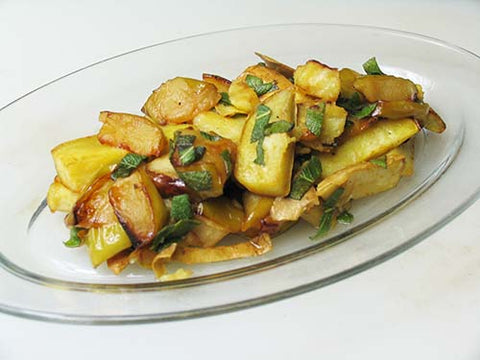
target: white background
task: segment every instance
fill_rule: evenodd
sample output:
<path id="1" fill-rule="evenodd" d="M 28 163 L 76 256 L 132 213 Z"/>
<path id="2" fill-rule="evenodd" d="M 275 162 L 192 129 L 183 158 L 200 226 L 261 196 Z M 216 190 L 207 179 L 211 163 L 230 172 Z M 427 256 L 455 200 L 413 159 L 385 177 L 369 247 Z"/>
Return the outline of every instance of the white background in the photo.
<path id="1" fill-rule="evenodd" d="M 107 357 L 118 359 L 150 356 L 174 359 L 268 359 L 311 358 L 334 359 L 480 359 L 480 254 L 479 233 L 480 201 L 440 231 L 409 251 L 372 269 L 336 284 L 294 298 L 244 311 L 207 318 L 168 323 L 101 327 L 54 324 L 22 319 L 0 314 L 0 359 L 63 358 L 68 360 Z M 0 1 L 0 107 L 46 82 L 98 60 L 153 43 L 208 31 L 252 25 L 298 22 L 320 22 L 366 24 L 411 31 L 443 39 L 480 54 L 480 2 L 440 1 L 341 1 L 217 1 L 200 2 L 190 1 L 75 1 Z"/>

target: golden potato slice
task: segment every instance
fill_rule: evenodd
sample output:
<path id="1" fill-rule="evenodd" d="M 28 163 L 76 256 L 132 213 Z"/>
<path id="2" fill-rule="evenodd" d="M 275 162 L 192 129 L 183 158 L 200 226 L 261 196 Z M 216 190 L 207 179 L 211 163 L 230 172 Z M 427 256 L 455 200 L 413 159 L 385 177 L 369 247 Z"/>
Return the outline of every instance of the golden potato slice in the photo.
<path id="1" fill-rule="evenodd" d="M 371 103 L 381 100 L 386 101 L 412 101 L 416 99 L 417 95 L 417 86 L 410 80 L 389 75 L 365 75 L 356 79 L 353 84 L 354 88 L 362 94 Z"/>
<path id="2" fill-rule="evenodd" d="M 343 68 L 339 71 L 341 87 L 340 93 L 340 97 L 346 99 L 351 98 L 357 91 L 354 87 L 353 85 L 356 79 L 360 77 L 362 75 L 357 72 L 351 69 L 347 68 Z"/>
<path id="3" fill-rule="evenodd" d="M 206 73 L 202 73 L 202 80 L 215 86 L 216 87 L 218 92 L 228 92 L 228 88 L 230 87 L 231 83 L 231 81 L 220 76 Z"/>
<path id="4" fill-rule="evenodd" d="M 101 227 L 106 225 L 110 225 L 118 222 L 112 207 L 110 203 L 108 193 L 114 182 L 110 177 L 109 173 L 95 180 L 95 181 L 79 199 L 76 203 L 73 209 L 73 213 L 76 221 L 76 226 L 83 228 Z"/>
<path id="5" fill-rule="evenodd" d="M 231 233 L 236 233 L 241 231 L 244 214 L 243 209 L 235 204 L 232 200 L 223 196 L 221 197 L 205 200 L 199 206 L 200 214 L 209 219 L 217 223 Z"/>
<path id="6" fill-rule="evenodd" d="M 386 158 L 386 168 L 382 167 L 371 162 L 364 162 L 347 167 L 327 177 L 318 184 L 316 194 L 320 197 L 325 200 L 337 189 L 340 187 L 344 188 L 344 191 L 336 206 L 340 208 L 345 204 L 351 200 L 357 199 L 373 195 L 395 187 L 398 183 L 402 175 L 405 164 L 405 157 L 397 154 L 388 154 Z"/>
<path id="7" fill-rule="evenodd" d="M 210 247 L 214 246 L 226 236 L 231 232 L 225 227 L 217 222 L 210 219 L 204 216 L 195 215 L 195 219 L 201 222 L 200 224 L 194 227 L 193 230 L 186 235 L 181 243 L 187 246 L 206 247 Z"/>
<path id="8" fill-rule="evenodd" d="M 194 118 L 193 123 L 196 129 L 209 133 L 209 132 L 213 132 L 219 135 L 224 138 L 231 140 L 235 143 L 238 144 L 246 121 L 246 117 L 236 118 L 228 118 L 220 115 L 212 111 L 207 112 L 203 112 L 199 114 Z"/>
<path id="9" fill-rule="evenodd" d="M 167 141 L 160 127 L 156 124 L 144 117 L 128 114 L 102 111 L 99 118 L 103 125 L 99 132 L 98 137 L 100 143 L 121 148 L 134 153 L 145 156 L 160 156 L 168 146 Z"/>
<path id="10" fill-rule="evenodd" d="M 122 149 L 117 148 L 101 144 L 95 135 L 69 141 L 56 146 L 51 152 L 57 173 L 61 183 L 74 192 L 82 193 L 95 179 L 111 171 L 111 168 L 118 163 L 128 152 Z"/>
<path id="11" fill-rule="evenodd" d="M 260 229 L 261 225 L 261 221 L 269 215 L 274 199 L 275 198 L 263 196 L 252 193 L 246 190 L 243 194 L 244 220 L 242 227 L 242 231 L 245 232 L 253 228 Z"/>
<path id="12" fill-rule="evenodd" d="M 446 130 L 446 125 L 438 114 L 431 108 L 430 108 L 428 113 L 426 119 L 423 119 L 419 120 L 421 126 L 433 132 L 437 133 L 441 133 Z"/>
<path id="13" fill-rule="evenodd" d="M 177 131 L 179 131 L 190 128 L 193 126 L 190 124 L 169 124 L 161 126 L 163 133 L 167 140 L 167 142 L 174 139 L 175 133 Z"/>
<path id="14" fill-rule="evenodd" d="M 119 253 L 123 250 L 127 249 L 131 247 L 131 242 L 128 236 L 118 221 L 117 221 L 112 224 L 106 225 L 99 227 L 89 229 L 85 238 L 85 243 L 87 244 L 91 261 L 93 266 L 96 267 L 108 259 Z"/>
<path id="15" fill-rule="evenodd" d="M 303 213 L 309 210 L 314 206 L 319 205 L 319 201 L 314 188 L 312 186 L 305 194 L 300 200 L 295 200 L 290 198 L 278 197 L 274 199 L 270 212 L 270 216 L 272 220 L 277 221 L 294 221 L 298 220 Z"/>
<path id="16" fill-rule="evenodd" d="M 251 88 L 245 83 L 243 78 L 236 78 L 232 83 L 228 90 L 228 93 L 230 101 L 234 107 L 245 113 L 251 113 L 256 107 L 259 102 L 259 98 L 253 89 Z"/>
<path id="17" fill-rule="evenodd" d="M 238 149 L 238 153 L 234 171 L 236 179 L 251 192 L 261 195 L 272 196 L 286 196 L 290 191 L 291 174 L 293 166 L 293 161 L 295 145 L 295 139 L 287 133 L 275 133 L 265 137 L 263 142 L 264 160 L 264 165 L 260 165 L 254 162 L 257 157 L 257 142 L 252 143 L 251 139 L 256 120 L 256 113 L 253 113 L 248 119 L 243 132 Z M 295 122 L 295 111 L 294 92 L 292 88 L 289 88 L 276 93 L 265 101 L 265 105 L 271 109 L 271 113 L 270 122 L 275 122 L 280 120 L 284 120 L 293 123 Z"/>
<path id="18" fill-rule="evenodd" d="M 172 260 L 187 264 L 208 263 L 224 261 L 242 258 L 262 255 L 271 250 L 272 248 L 272 244 L 269 235 L 264 233 L 255 238 L 248 241 L 228 246 L 220 246 L 207 248 L 185 247 L 178 247 L 172 258 Z"/>
<path id="19" fill-rule="evenodd" d="M 184 182 L 179 177 L 170 161 L 168 153 L 164 155 L 153 160 L 146 165 L 146 171 L 147 173 L 153 181 L 156 187 L 162 196 L 173 196 L 189 192 Z"/>
<path id="20" fill-rule="evenodd" d="M 55 177 L 54 181 L 50 186 L 48 190 L 47 197 L 47 204 L 51 212 L 59 211 L 64 212 L 70 212 L 81 194 L 76 192 L 71 191 L 71 190 L 62 184 L 58 177 Z"/>
<path id="21" fill-rule="evenodd" d="M 375 158 L 398 146 L 408 139 L 415 135 L 420 129 L 416 121 L 412 119 L 400 119 L 396 120 L 383 120 L 375 123 L 357 135 L 346 140 L 342 145 L 338 147 L 335 154 L 320 154 L 320 159 L 322 166 L 322 177 L 324 178 L 339 170 L 355 164 Z"/>
<path id="22" fill-rule="evenodd" d="M 188 78 L 177 77 L 164 83 L 156 90 L 150 96 L 142 109 L 144 113 L 161 124 L 170 123 L 176 124 L 190 122 L 200 112 L 209 110 L 217 104 L 221 97 L 214 85 L 206 82 Z"/>
<path id="23" fill-rule="evenodd" d="M 134 246 L 138 247 L 149 243 L 161 228 L 166 224 L 168 217 L 168 211 L 154 184 L 146 174 L 144 170 L 140 168 L 127 177 L 118 179 L 111 187 L 109 191 L 109 200 L 119 221 L 131 239 Z"/>
<path id="24" fill-rule="evenodd" d="M 330 101 L 335 102 L 339 96 L 341 88 L 340 77 L 338 69 L 330 67 L 314 60 L 309 60 L 305 65 L 301 65 L 296 68 L 294 75 L 294 81 L 296 85 L 304 90 L 309 95 L 317 97 L 325 101 Z"/>
<path id="25" fill-rule="evenodd" d="M 426 119 L 429 112 L 429 105 L 425 103 L 418 103 L 411 101 L 403 100 L 401 101 L 379 101 L 372 115 L 375 116 L 390 119 L 398 119 L 410 117 L 413 117 L 418 120 Z"/>

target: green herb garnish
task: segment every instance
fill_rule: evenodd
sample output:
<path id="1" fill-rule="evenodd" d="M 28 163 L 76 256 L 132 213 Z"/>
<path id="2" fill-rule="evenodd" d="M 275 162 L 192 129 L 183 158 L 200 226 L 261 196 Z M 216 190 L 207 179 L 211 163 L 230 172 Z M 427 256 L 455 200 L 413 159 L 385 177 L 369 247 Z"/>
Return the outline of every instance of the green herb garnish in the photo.
<path id="1" fill-rule="evenodd" d="M 129 153 L 122 158 L 120 162 L 110 176 L 112 180 L 116 180 L 119 178 L 124 178 L 129 176 L 143 161 L 148 157 L 132 153 Z"/>
<path id="2" fill-rule="evenodd" d="M 264 154 L 263 144 L 264 138 L 262 137 L 258 142 L 256 148 L 256 155 L 257 155 L 254 161 L 254 163 L 255 163 L 262 166 L 265 165 Z"/>
<path id="3" fill-rule="evenodd" d="M 345 189 L 341 187 L 339 187 L 328 197 L 324 203 L 324 208 L 334 208 L 336 205 L 339 199 L 342 195 L 343 194 Z"/>
<path id="4" fill-rule="evenodd" d="M 322 216 L 320 220 L 319 229 L 315 235 L 309 238 L 312 240 L 325 235 L 330 230 L 332 223 L 334 215 L 336 209 L 335 208 L 338 201 L 344 192 L 344 188 L 339 187 L 326 199 L 322 206 L 323 208 L 323 212 Z"/>
<path id="5" fill-rule="evenodd" d="M 369 59 L 363 64 L 363 68 L 365 72 L 369 75 L 385 75 L 380 69 L 375 57 L 373 57 Z"/>
<path id="6" fill-rule="evenodd" d="M 306 112 L 306 126 L 309 131 L 316 136 L 320 136 L 325 110 L 325 106 L 324 102 L 314 106 L 309 107 Z"/>
<path id="7" fill-rule="evenodd" d="M 290 193 L 289 197 L 296 200 L 300 200 L 305 194 L 308 190 L 319 178 L 321 174 L 322 170 L 320 161 L 317 156 L 312 156 L 310 160 L 303 164 L 303 165 L 294 177 L 292 183 L 292 189 Z"/>
<path id="8" fill-rule="evenodd" d="M 178 152 L 178 160 L 181 165 L 185 166 L 190 164 L 201 159 L 206 152 L 206 148 L 203 146 L 194 147 L 193 145 L 196 138 L 196 135 L 183 135 L 176 131 L 174 142 L 174 151 L 177 150 Z M 174 152 L 171 152 L 171 157 Z"/>
<path id="9" fill-rule="evenodd" d="M 284 133 L 288 132 L 293 129 L 294 124 L 285 120 L 280 120 L 266 125 L 264 131 L 264 135 L 266 136 L 277 133 Z"/>
<path id="10" fill-rule="evenodd" d="M 232 104 L 230 100 L 229 96 L 227 92 L 220 92 L 221 98 L 219 101 L 219 103 L 224 105 L 231 106 Z"/>
<path id="11" fill-rule="evenodd" d="M 370 115 L 375 109 L 377 105 L 376 103 L 372 103 L 374 104 L 369 104 L 363 107 L 359 110 L 354 113 L 353 112 L 353 116 L 357 118 L 357 119 L 361 119 L 366 117 Z"/>
<path id="12" fill-rule="evenodd" d="M 359 93 L 358 92 L 354 92 L 354 94 L 349 98 L 344 98 L 340 99 L 337 101 L 337 105 L 344 108 L 345 109 L 350 112 L 352 112 L 356 111 L 362 107 L 362 100 Z"/>
<path id="13" fill-rule="evenodd" d="M 70 248 L 73 248 L 81 246 L 82 242 L 82 240 L 79 235 L 79 233 L 81 230 L 85 230 L 82 228 L 73 226 L 70 230 L 70 236 L 69 240 L 65 241 L 64 244 L 66 246 Z"/>
<path id="14" fill-rule="evenodd" d="M 184 135 L 179 132 L 181 131 L 176 131 L 174 135 L 174 143 L 175 147 L 181 150 L 188 148 L 192 146 L 193 146 L 196 136 L 194 135 Z"/>
<path id="15" fill-rule="evenodd" d="M 231 175 L 233 166 L 232 163 L 231 155 L 229 151 L 225 149 L 220 154 L 224 161 L 225 167 L 227 174 L 227 178 Z"/>
<path id="16" fill-rule="evenodd" d="M 180 220 L 173 224 L 163 227 L 157 234 L 152 241 L 151 249 L 158 252 L 164 249 L 173 243 L 181 241 L 183 237 L 187 234 L 196 226 L 201 222 L 193 219 L 186 219 L 184 220 Z"/>
<path id="17" fill-rule="evenodd" d="M 201 136 L 208 140 L 214 142 L 218 141 L 222 139 L 222 137 L 216 134 L 211 134 L 206 132 L 200 131 Z"/>
<path id="18" fill-rule="evenodd" d="M 189 171 L 185 172 L 177 172 L 180 178 L 184 181 L 187 186 L 196 191 L 207 191 L 212 189 L 212 184 L 213 182 L 211 173 L 208 171 Z"/>
<path id="19" fill-rule="evenodd" d="M 193 212 L 189 197 L 186 193 L 181 195 L 173 196 L 171 206 L 170 216 L 173 221 L 185 220 L 193 218 Z"/>
<path id="20" fill-rule="evenodd" d="M 253 89 L 258 96 L 259 96 L 263 95 L 272 90 L 278 89 L 277 88 L 274 82 L 265 83 L 262 79 L 256 76 L 252 75 L 247 75 L 245 81 L 248 86 Z"/>
<path id="21" fill-rule="evenodd" d="M 271 109 L 267 106 L 262 104 L 257 107 L 256 114 L 255 124 L 251 136 L 251 140 L 250 138 L 251 143 L 258 141 L 265 136 L 264 135 L 265 129 L 270 119 L 271 115 Z"/>
<path id="22" fill-rule="evenodd" d="M 354 219 L 354 217 L 352 214 L 345 210 L 337 216 L 337 221 L 342 224 L 347 225 L 352 223 Z"/>
<path id="23" fill-rule="evenodd" d="M 370 160 L 370 162 L 385 169 L 387 169 L 387 162 L 386 157 L 385 155 L 378 158 Z"/>

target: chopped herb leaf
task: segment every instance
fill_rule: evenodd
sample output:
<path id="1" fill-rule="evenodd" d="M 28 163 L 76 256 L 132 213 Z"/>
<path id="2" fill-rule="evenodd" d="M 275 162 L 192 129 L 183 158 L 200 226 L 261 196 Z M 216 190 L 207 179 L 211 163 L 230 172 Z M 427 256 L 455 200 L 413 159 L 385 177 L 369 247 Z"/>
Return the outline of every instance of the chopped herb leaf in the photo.
<path id="1" fill-rule="evenodd" d="M 385 155 L 378 158 L 370 160 L 370 162 L 385 169 L 387 168 L 387 164 L 386 157 Z"/>
<path id="2" fill-rule="evenodd" d="M 202 158 L 206 151 L 206 147 L 204 146 L 197 146 L 199 147 L 195 147 L 195 160 L 200 160 Z"/>
<path id="3" fill-rule="evenodd" d="M 232 104 L 230 100 L 229 96 L 227 92 L 220 92 L 221 98 L 219 102 L 221 104 L 231 106 Z"/>
<path id="4" fill-rule="evenodd" d="M 323 205 L 324 208 L 326 209 L 335 207 L 339 199 L 342 195 L 344 192 L 344 188 L 340 187 L 339 187 L 326 199 Z"/>
<path id="5" fill-rule="evenodd" d="M 82 240 L 79 235 L 79 232 L 84 229 L 79 227 L 75 227 L 75 226 L 70 229 L 70 236 L 69 240 L 65 241 L 64 244 L 66 246 L 72 248 L 78 247 L 82 244 Z"/>
<path id="6" fill-rule="evenodd" d="M 264 95 L 268 92 L 277 88 L 274 82 L 264 83 L 262 79 L 256 76 L 252 75 L 248 74 L 250 75 L 247 75 L 245 81 L 248 86 L 253 89 L 258 96 Z"/>
<path id="7" fill-rule="evenodd" d="M 356 111 L 362 107 L 362 101 L 359 93 L 355 92 L 350 98 L 345 99 L 343 98 L 338 100 L 337 104 L 345 109 L 350 112 L 352 112 Z"/>
<path id="8" fill-rule="evenodd" d="M 363 68 L 368 75 L 385 75 L 380 69 L 375 57 L 373 57 L 369 59 L 363 64 Z"/>
<path id="9" fill-rule="evenodd" d="M 256 114 L 255 124 L 252 132 L 250 141 L 252 143 L 257 141 L 264 137 L 265 129 L 270 119 L 271 115 L 271 109 L 267 106 L 262 104 L 257 107 Z"/>
<path id="10" fill-rule="evenodd" d="M 266 66 L 265 62 L 258 62 L 257 65 L 261 66 L 266 67 Z"/>
<path id="11" fill-rule="evenodd" d="M 143 161 L 148 157 L 132 153 L 128 153 L 130 154 L 125 155 L 112 173 L 111 178 L 112 180 L 116 180 L 119 178 L 124 178 L 129 176 Z"/>
<path id="12" fill-rule="evenodd" d="M 179 159 L 181 164 L 184 165 L 188 165 L 194 162 L 196 158 L 195 149 L 193 146 L 187 147 L 189 148 L 179 150 Z"/>
<path id="13" fill-rule="evenodd" d="M 281 120 L 279 121 L 267 124 L 264 131 L 264 135 L 267 136 L 276 133 L 284 133 L 288 132 L 293 128 L 294 124 L 285 120 Z"/>
<path id="14" fill-rule="evenodd" d="M 320 136 L 324 116 L 325 108 L 325 103 L 321 103 L 318 105 L 312 106 L 307 109 L 306 114 L 306 126 L 309 131 L 316 136 Z"/>
<path id="15" fill-rule="evenodd" d="M 253 163 L 255 163 L 262 166 L 265 165 L 264 155 L 264 151 L 263 146 L 264 137 L 262 137 L 258 142 L 256 148 L 256 152 L 257 156 Z"/>
<path id="16" fill-rule="evenodd" d="M 173 221 L 184 220 L 193 218 L 193 212 L 189 197 L 186 193 L 181 195 L 177 195 L 172 198 L 171 209 L 170 215 Z"/>
<path id="17" fill-rule="evenodd" d="M 348 211 L 344 211 L 337 216 L 337 221 L 342 224 L 347 225 L 352 223 L 354 219 L 354 216 L 350 213 Z"/>
<path id="18" fill-rule="evenodd" d="M 375 109 L 377 105 L 376 103 L 372 103 L 374 104 L 370 104 L 363 107 L 359 110 L 353 114 L 353 116 L 359 119 L 365 118 L 366 117 L 370 115 Z"/>
<path id="19" fill-rule="evenodd" d="M 189 232 L 196 226 L 200 224 L 200 222 L 196 220 L 190 219 L 183 219 L 185 220 L 180 220 L 173 224 L 165 226 L 160 230 L 154 238 L 152 242 L 151 249 L 158 252 L 164 249 L 173 243 L 181 241 L 184 236 Z"/>
<path id="20" fill-rule="evenodd" d="M 292 183 L 292 189 L 289 197 L 296 200 L 300 200 L 305 194 L 308 190 L 319 178 L 322 170 L 320 161 L 317 156 L 312 156 L 310 160 L 305 163 L 300 169 L 294 177 Z"/>
<path id="21" fill-rule="evenodd" d="M 232 163 L 232 161 L 230 153 L 228 150 L 223 150 L 220 154 L 224 161 L 225 167 L 227 174 L 227 178 L 231 175 L 233 166 Z"/>
<path id="22" fill-rule="evenodd" d="M 334 213 L 334 208 L 327 208 L 329 209 L 325 209 L 320 220 L 319 228 L 317 232 L 314 236 L 310 237 L 311 241 L 319 237 L 321 237 L 325 235 L 329 232 L 332 225 Z"/>
<path id="23" fill-rule="evenodd" d="M 179 132 L 181 131 L 176 131 L 175 134 L 174 138 L 175 146 L 180 150 L 188 148 L 192 146 L 197 136 L 193 135 L 183 135 Z"/>
<path id="24" fill-rule="evenodd" d="M 207 132 L 200 131 L 201 136 L 210 141 L 211 141 L 215 142 L 220 140 L 222 138 L 219 135 L 207 133 Z"/>
<path id="25" fill-rule="evenodd" d="M 178 174 L 183 181 L 184 181 L 187 186 L 196 191 L 207 191 L 212 189 L 212 182 L 213 182 L 211 173 L 208 171 L 188 171 L 186 172 L 178 172 Z"/>

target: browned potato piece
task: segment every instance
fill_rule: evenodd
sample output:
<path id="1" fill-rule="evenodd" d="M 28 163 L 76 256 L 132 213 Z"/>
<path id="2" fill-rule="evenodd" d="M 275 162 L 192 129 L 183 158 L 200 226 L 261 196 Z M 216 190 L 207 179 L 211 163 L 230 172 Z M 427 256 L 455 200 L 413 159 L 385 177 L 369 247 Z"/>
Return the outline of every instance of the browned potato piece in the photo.
<path id="1" fill-rule="evenodd" d="M 288 79 L 293 79 L 293 75 L 295 70 L 289 66 L 278 61 L 266 55 L 260 54 L 262 53 L 255 52 L 255 54 L 261 58 L 265 63 L 266 67 L 271 69 L 279 73 Z"/>
<path id="2" fill-rule="evenodd" d="M 357 135 L 348 139 L 340 146 L 336 150 L 335 155 L 325 154 L 321 154 L 320 159 L 322 166 L 322 177 L 326 177 L 337 171 L 352 165 L 375 158 L 398 146 L 416 134 L 420 129 L 416 121 L 412 119 L 387 120 L 378 121 Z"/>
<path id="3" fill-rule="evenodd" d="M 403 156 L 405 159 L 405 166 L 401 176 L 412 176 L 414 173 L 414 160 L 415 138 L 411 138 L 411 139 L 405 142 L 399 146 L 391 150 L 387 153 L 387 157 L 394 155 Z"/>
<path id="4" fill-rule="evenodd" d="M 246 121 L 246 117 L 234 118 L 230 118 L 222 116 L 212 111 L 204 112 L 199 114 L 194 118 L 193 123 L 196 129 L 209 133 L 212 132 L 232 141 L 236 144 L 238 144 Z"/>
<path id="5" fill-rule="evenodd" d="M 73 212 L 76 222 L 76 226 L 83 228 L 101 227 L 102 226 L 117 223 L 117 218 L 109 201 L 108 193 L 114 182 L 110 177 L 110 174 L 106 174 L 96 180 L 80 198 L 76 203 Z"/>
<path id="6" fill-rule="evenodd" d="M 240 243 L 228 246 L 220 246 L 207 248 L 185 247 L 178 247 L 172 258 L 173 260 L 187 264 L 206 263 L 217 262 L 249 257 L 262 255 L 271 250 L 272 248 L 272 244 L 269 235 L 264 233 L 253 239 Z"/>
<path id="7" fill-rule="evenodd" d="M 99 118 L 103 125 L 98 135 L 100 143 L 121 148 L 134 153 L 145 156 L 160 156 L 163 151 L 167 148 L 167 141 L 160 127 L 156 124 L 144 117 L 128 114 L 102 111 Z"/>
<path id="8" fill-rule="evenodd" d="M 152 182 L 143 169 L 140 168 L 127 177 L 119 179 L 113 184 L 109 191 L 109 199 L 111 204 L 118 219 L 129 236 L 134 246 L 137 247 L 148 244 L 162 227 L 166 224 L 168 216 L 168 211 L 165 206 L 163 201 Z"/>
<path id="9" fill-rule="evenodd" d="M 180 123 L 191 122 L 194 117 L 199 113 L 203 111 L 209 110 L 217 104 L 221 97 L 214 85 L 206 82 L 188 78 L 177 77 L 162 84 L 158 89 L 154 91 L 145 104 L 142 109 L 144 113 L 161 124 L 170 123 L 178 124 Z"/>
<path id="10" fill-rule="evenodd" d="M 153 181 L 158 190 L 162 196 L 173 196 L 189 192 L 184 182 L 179 177 L 171 163 L 168 154 L 166 154 L 153 160 L 146 165 L 146 171 Z"/>
<path id="11" fill-rule="evenodd" d="M 300 200 L 296 200 L 289 198 L 285 198 L 277 197 L 273 202 L 272 207 L 270 211 L 270 216 L 272 220 L 277 221 L 294 221 L 298 220 L 303 213 L 309 210 L 314 206 L 319 205 L 319 201 L 314 188 L 312 187 Z"/>
<path id="12" fill-rule="evenodd" d="M 252 193 L 248 191 L 243 192 L 244 220 L 242 227 L 243 232 L 247 231 L 253 228 L 260 229 L 261 225 L 261 221 L 269 215 L 274 199 L 275 198 L 263 196 Z"/>
<path id="13" fill-rule="evenodd" d="M 422 126 L 423 127 L 433 132 L 437 133 L 441 133 L 446 130 L 446 125 L 438 114 L 431 108 L 430 108 L 428 113 L 426 119 L 422 120 L 419 121 Z"/>
<path id="14" fill-rule="evenodd" d="M 358 74 L 360 73 L 348 68 L 344 68 L 339 71 L 340 77 L 341 87 L 340 96 L 345 99 L 350 98 L 357 92 L 353 85 L 355 80 L 362 75 Z"/>
<path id="15" fill-rule="evenodd" d="M 183 239 L 182 244 L 187 246 L 206 247 L 210 247 L 214 246 L 226 236 L 231 232 L 228 229 L 221 225 L 217 222 L 210 219 L 204 216 L 196 215 L 195 218 L 196 220 L 200 221 L 200 224 L 194 227 Z"/>
<path id="16" fill-rule="evenodd" d="M 228 92 L 228 88 L 230 87 L 231 83 L 231 81 L 220 76 L 211 74 L 203 73 L 202 76 L 203 81 L 209 83 L 213 85 L 217 88 L 218 92 Z"/>
<path id="17" fill-rule="evenodd" d="M 413 117 L 421 122 L 422 119 L 426 119 L 429 112 L 429 105 L 424 103 L 418 103 L 411 101 L 407 101 L 404 100 L 400 101 L 379 101 L 372 115 L 372 116 L 376 116 L 389 119 L 400 119 L 408 117 Z"/>
<path id="18" fill-rule="evenodd" d="M 50 186 L 48 190 L 47 197 L 47 204 L 52 212 L 59 211 L 64 212 L 70 212 L 81 194 L 76 192 L 72 191 L 62 184 L 59 178 L 55 176 L 54 182 Z"/>
<path id="19" fill-rule="evenodd" d="M 203 201 L 199 207 L 202 215 L 217 223 L 231 233 L 236 233 L 241 231 L 244 214 L 243 209 L 235 204 L 231 199 L 222 196 L 217 198 L 210 199 Z"/>
<path id="20" fill-rule="evenodd" d="M 335 102 L 339 96 L 341 88 L 340 77 L 338 69 L 330 67 L 314 60 L 310 60 L 304 65 L 298 66 L 294 74 L 294 80 L 295 84 L 304 90 L 309 95 L 317 97 L 325 101 L 330 101 Z"/>
<path id="21" fill-rule="evenodd" d="M 389 75 L 365 75 L 356 79 L 353 84 L 354 88 L 360 92 L 371 103 L 381 100 L 386 101 L 414 101 L 417 97 L 417 86 L 410 80 Z"/>
<path id="22" fill-rule="evenodd" d="M 323 209 L 321 205 L 317 205 L 308 210 L 301 215 L 301 218 L 313 226 L 313 227 L 318 228 L 320 223 L 321 218 L 323 214 Z"/>
<path id="23" fill-rule="evenodd" d="M 291 87 L 292 83 L 284 76 L 278 72 L 272 69 L 262 65 L 258 65 L 251 66 L 246 69 L 241 76 L 241 78 L 246 79 L 247 75 L 252 75 L 257 77 L 261 79 L 266 83 L 274 83 L 278 89 L 276 91 L 281 90 Z M 259 97 L 262 101 L 272 95 L 275 91 L 271 91 Z"/>
<path id="24" fill-rule="evenodd" d="M 120 252 L 131 247 L 131 241 L 118 221 L 116 219 L 113 223 L 89 229 L 85 237 L 85 242 L 88 247 L 91 262 L 94 267 L 96 267 L 108 259 L 114 256 Z"/>
<path id="25" fill-rule="evenodd" d="M 175 132 L 189 128 L 193 127 L 192 126 L 191 124 L 168 124 L 166 125 L 162 125 L 161 128 L 165 136 L 168 141 L 174 139 Z"/>
<path id="26" fill-rule="evenodd" d="M 259 99 L 254 90 L 245 83 L 243 78 L 238 78 L 234 80 L 229 88 L 228 93 L 230 101 L 234 107 L 245 113 L 249 113 L 253 111 L 259 102 Z"/>

